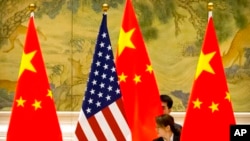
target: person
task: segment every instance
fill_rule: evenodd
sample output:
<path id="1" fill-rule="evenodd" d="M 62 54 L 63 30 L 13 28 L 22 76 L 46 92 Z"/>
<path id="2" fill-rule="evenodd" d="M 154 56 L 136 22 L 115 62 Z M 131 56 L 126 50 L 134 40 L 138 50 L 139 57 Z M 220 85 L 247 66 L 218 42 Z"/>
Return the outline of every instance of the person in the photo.
<path id="1" fill-rule="evenodd" d="M 170 114 L 171 110 L 172 112 L 173 101 L 171 97 L 165 94 L 161 94 L 160 97 L 161 103 L 163 110 L 164 113 L 166 114 Z"/>
<path id="2" fill-rule="evenodd" d="M 180 137 L 181 133 L 179 129 L 175 127 L 174 123 L 174 119 L 171 115 L 167 114 L 163 114 L 158 116 L 155 118 L 157 133 L 158 131 L 158 138 L 157 138 L 152 141 L 180 141 Z"/>
<path id="3" fill-rule="evenodd" d="M 163 109 L 163 113 L 166 114 L 170 115 L 171 111 L 172 111 L 173 101 L 171 97 L 165 94 L 161 94 L 160 96 L 161 104 Z M 175 122 L 175 127 L 179 129 L 180 131 L 182 128 L 182 126 L 180 124 L 176 123 Z"/>

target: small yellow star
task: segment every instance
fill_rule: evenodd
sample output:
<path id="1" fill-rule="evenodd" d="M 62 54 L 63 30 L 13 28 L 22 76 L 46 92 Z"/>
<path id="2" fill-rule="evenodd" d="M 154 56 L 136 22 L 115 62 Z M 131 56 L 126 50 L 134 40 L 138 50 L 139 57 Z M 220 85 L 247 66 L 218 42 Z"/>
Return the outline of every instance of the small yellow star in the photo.
<path id="1" fill-rule="evenodd" d="M 147 65 L 147 67 L 146 71 L 147 71 L 151 74 L 153 71 L 153 67 L 151 65 Z"/>
<path id="2" fill-rule="evenodd" d="M 126 74 L 125 76 L 123 72 L 121 75 L 118 75 L 119 81 L 119 82 L 123 82 L 121 81 L 126 82 L 127 75 L 126 77 Z"/>
<path id="3" fill-rule="evenodd" d="M 135 75 L 134 79 L 132 80 L 134 80 L 136 84 L 140 82 L 141 82 L 141 76 L 137 75 Z"/>
<path id="4" fill-rule="evenodd" d="M 52 95 L 53 97 L 52 92 L 52 91 L 48 89 L 48 94 L 46 95 L 52 99 Z"/>
<path id="5" fill-rule="evenodd" d="M 199 101 L 198 97 L 196 100 L 192 102 L 194 105 L 193 109 L 194 108 L 196 108 L 200 109 L 200 107 L 203 102 Z"/>
<path id="6" fill-rule="evenodd" d="M 35 100 L 35 102 L 31 105 L 34 106 L 35 110 L 39 109 L 37 108 L 42 108 L 41 105 L 41 101 L 39 101 Z"/>
<path id="7" fill-rule="evenodd" d="M 24 71 L 25 70 L 29 70 L 33 72 L 37 72 L 36 71 L 32 63 L 31 62 L 33 58 L 36 53 L 36 51 L 32 51 L 34 52 L 31 52 L 27 54 L 24 52 L 23 53 L 22 57 L 21 64 L 18 77 L 22 76 L 21 75 Z"/>
<path id="8" fill-rule="evenodd" d="M 201 51 L 201 54 L 199 59 L 196 73 L 195 78 L 196 80 L 202 72 L 202 71 L 206 71 L 211 73 L 214 74 L 214 71 L 210 64 L 211 59 L 212 59 L 216 52 L 212 52 L 207 54 L 203 54 L 203 51 Z"/>
<path id="9" fill-rule="evenodd" d="M 219 105 L 220 104 L 215 104 L 213 101 L 211 106 L 208 107 L 212 110 L 212 114 L 214 111 L 219 111 L 218 107 Z"/>
<path id="10" fill-rule="evenodd" d="M 226 92 L 226 96 L 225 99 L 227 99 L 230 103 L 231 99 L 230 93 Z"/>
<path id="11" fill-rule="evenodd" d="M 119 36 L 118 45 L 118 56 L 120 56 L 123 51 L 126 47 L 129 48 L 135 49 L 135 47 L 132 41 L 131 42 L 131 38 L 133 34 L 133 33 L 135 30 L 135 28 L 132 29 L 127 32 L 125 32 L 123 28 L 121 28 Z"/>
<path id="12" fill-rule="evenodd" d="M 24 103 L 27 101 L 21 98 L 23 97 L 20 97 L 20 98 L 16 100 L 17 104 L 17 107 L 22 106 L 20 107 L 24 107 Z"/>

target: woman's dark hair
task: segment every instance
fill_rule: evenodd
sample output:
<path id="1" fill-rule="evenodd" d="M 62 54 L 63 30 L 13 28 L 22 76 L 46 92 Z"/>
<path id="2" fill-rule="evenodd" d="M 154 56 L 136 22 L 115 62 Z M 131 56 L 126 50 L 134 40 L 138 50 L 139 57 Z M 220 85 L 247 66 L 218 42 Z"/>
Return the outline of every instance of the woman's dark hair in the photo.
<path id="1" fill-rule="evenodd" d="M 162 115 L 157 116 L 155 119 L 157 125 L 161 127 L 165 127 L 169 125 L 171 130 L 175 135 L 179 135 L 180 134 L 180 130 L 179 130 L 175 127 L 174 118 L 170 115 L 166 114 L 162 114 Z"/>

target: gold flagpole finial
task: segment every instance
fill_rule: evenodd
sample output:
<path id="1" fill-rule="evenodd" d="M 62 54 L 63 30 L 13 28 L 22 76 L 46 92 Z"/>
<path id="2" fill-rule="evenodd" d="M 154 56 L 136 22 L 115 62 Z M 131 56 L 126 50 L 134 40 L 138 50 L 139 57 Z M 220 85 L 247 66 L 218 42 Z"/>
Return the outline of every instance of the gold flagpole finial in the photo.
<path id="1" fill-rule="evenodd" d="M 107 12 L 108 8 L 109 10 L 109 5 L 106 3 L 105 2 L 102 6 L 102 8 L 103 12 Z"/>
<path id="2" fill-rule="evenodd" d="M 213 4 L 214 3 L 210 2 L 208 4 L 208 11 L 212 11 L 213 9 Z"/>
<path id="3" fill-rule="evenodd" d="M 29 5 L 29 10 L 32 12 L 34 12 L 36 8 L 36 5 L 32 3 L 32 4 Z"/>
<path id="4" fill-rule="evenodd" d="M 208 20 L 211 16 L 212 18 L 213 12 L 213 4 L 214 3 L 210 2 L 208 4 Z"/>

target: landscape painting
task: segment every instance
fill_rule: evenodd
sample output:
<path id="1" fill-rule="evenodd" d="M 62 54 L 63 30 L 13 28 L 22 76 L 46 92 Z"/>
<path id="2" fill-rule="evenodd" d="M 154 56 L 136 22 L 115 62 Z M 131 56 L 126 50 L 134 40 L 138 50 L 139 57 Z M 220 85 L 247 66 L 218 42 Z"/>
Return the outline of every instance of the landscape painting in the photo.
<path id="1" fill-rule="evenodd" d="M 107 3 L 109 6 L 107 24 L 114 54 L 115 54 L 123 15 L 125 0 L 35 0 L 0 0 L 0 107 L 0 111 L 10 111 L 15 93 L 22 52 L 25 40 L 28 22 L 30 15 L 29 4 L 36 3 L 35 18 L 35 23 L 43 56 L 49 81 L 56 105 L 57 111 L 79 111 L 83 100 L 97 36 L 103 13 L 102 8 L 102 4 Z M 210 1 L 204 0 L 132 0 L 136 14 L 156 77 L 160 93 L 170 95 L 174 101 L 173 111 L 180 112 L 185 111 L 192 86 L 200 52 L 201 49 L 208 20 L 208 10 L 207 6 Z M 213 0 L 213 17 L 225 72 L 234 111 L 237 112 L 250 112 L 250 35 L 250 0 L 242 0 L 238 1 L 234 0 Z"/>

